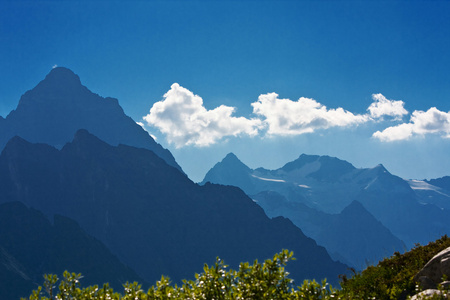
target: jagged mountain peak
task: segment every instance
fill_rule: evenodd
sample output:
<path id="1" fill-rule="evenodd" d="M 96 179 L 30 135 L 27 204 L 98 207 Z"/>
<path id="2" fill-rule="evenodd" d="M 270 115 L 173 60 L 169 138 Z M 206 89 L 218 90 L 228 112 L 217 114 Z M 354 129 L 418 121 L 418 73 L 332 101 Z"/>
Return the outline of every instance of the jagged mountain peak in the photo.
<path id="1" fill-rule="evenodd" d="M 29 113 L 30 109 L 34 109 L 40 112 L 44 109 L 57 112 L 66 111 L 72 111 L 73 114 L 82 114 L 84 110 L 91 110 L 106 106 L 110 110 L 114 110 L 123 113 L 123 111 L 119 104 L 117 99 L 108 97 L 104 98 L 92 92 L 81 83 L 80 77 L 71 70 L 63 67 L 58 67 L 53 69 L 46 75 L 45 79 L 41 81 L 32 89 L 26 92 L 21 98 L 18 106 L 16 110 L 20 114 Z M 16 114 L 12 112 L 12 117 Z"/>
<path id="2" fill-rule="evenodd" d="M 313 155 L 301 154 L 298 159 L 295 160 L 284 165 L 281 169 L 287 172 L 291 171 L 295 169 L 299 169 L 303 167 L 308 164 L 315 163 L 320 163 L 321 167 L 325 167 L 330 168 L 330 167 L 343 169 L 343 171 L 349 171 L 355 169 L 353 165 L 346 161 L 333 157 L 326 155 L 321 156 L 317 155 Z"/>
<path id="3" fill-rule="evenodd" d="M 313 155 L 301 154 L 296 160 L 287 163 L 281 168 L 280 169 L 285 171 L 288 172 L 296 169 L 300 169 L 301 168 L 307 164 L 312 163 L 318 160 L 319 156 L 317 155 Z"/>
<path id="4" fill-rule="evenodd" d="M 372 168 L 366 169 L 361 169 L 359 174 L 357 176 L 360 183 L 367 182 L 366 190 L 371 189 L 377 187 L 381 184 L 382 186 L 386 185 L 391 186 L 394 184 L 398 184 L 401 186 L 405 186 L 407 185 L 405 181 L 397 176 L 391 174 L 382 164 L 378 164 L 378 165 Z"/>
<path id="5" fill-rule="evenodd" d="M 79 129 L 75 134 L 73 139 L 71 143 L 65 144 L 67 145 L 71 144 L 76 145 L 90 145 L 88 144 L 102 145 L 105 147 L 109 147 L 110 145 L 99 138 L 85 129 Z"/>
<path id="6" fill-rule="evenodd" d="M 278 170 L 288 173 L 302 170 L 304 176 L 310 177 L 320 181 L 327 181 L 332 182 L 336 181 L 343 175 L 355 170 L 355 167 L 350 163 L 346 161 L 339 159 L 335 157 L 314 155 L 309 155 L 303 154 L 299 156 L 299 158 L 286 164 Z"/>
<path id="7" fill-rule="evenodd" d="M 239 167 L 244 168 L 250 170 L 234 153 L 230 152 L 225 157 L 220 163 L 229 167 Z"/>
<path id="8" fill-rule="evenodd" d="M 384 166 L 383 164 L 379 164 L 372 169 L 375 170 L 377 172 L 382 173 L 386 173 L 391 174 Z"/>
<path id="9" fill-rule="evenodd" d="M 216 164 L 213 168 L 208 171 L 203 180 L 200 184 L 204 184 L 208 182 L 215 183 L 219 183 L 227 185 L 232 185 L 242 187 L 244 184 L 250 191 L 253 184 L 250 178 L 252 170 L 238 159 L 234 153 L 229 153 L 222 161 Z"/>
<path id="10" fill-rule="evenodd" d="M 69 69 L 62 67 L 58 67 L 51 70 L 45 78 L 32 89 L 28 91 L 22 96 L 16 109 L 11 112 L 4 120 L 0 120 L 2 134 L 0 138 L 0 150 L 4 147 L 9 139 L 17 135 L 33 143 L 45 143 L 60 149 L 73 138 L 78 129 L 85 129 L 107 143 L 115 146 L 121 144 L 150 149 L 169 164 L 182 171 L 181 167 L 177 164 L 171 153 L 153 140 L 149 134 L 131 118 L 125 114 L 117 99 L 108 97 L 102 97 L 92 92 L 81 83 L 79 76 Z"/>
<path id="11" fill-rule="evenodd" d="M 15 136 L 9 140 L 4 148 L 1 153 L 2 153 L 2 157 L 4 157 L 9 156 L 7 157 L 18 155 L 16 154 L 20 152 L 20 149 L 22 149 L 28 146 L 29 142 L 18 136 Z"/>
<path id="12" fill-rule="evenodd" d="M 229 173 L 236 173 L 234 172 L 243 173 L 250 173 L 251 169 L 240 160 L 239 159 L 234 153 L 230 152 L 220 162 L 216 163 L 212 169 L 206 174 L 205 179 L 215 173 L 220 173 L 224 172 Z"/>
<path id="13" fill-rule="evenodd" d="M 361 215 L 361 214 L 365 215 L 370 214 L 359 201 L 355 200 L 354 200 L 347 206 L 342 210 L 341 214 L 344 215 Z"/>
<path id="14" fill-rule="evenodd" d="M 84 140 L 88 138 L 94 138 L 94 136 L 91 134 L 90 134 L 88 130 L 85 129 L 81 129 L 77 131 L 74 136 L 73 142 L 79 141 L 80 140 Z M 101 141 L 101 140 L 95 137 L 96 139 L 96 140 Z"/>
<path id="15" fill-rule="evenodd" d="M 7 144 L 2 151 L 0 159 L 6 157 L 10 157 L 27 156 L 28 150 L 29 148 L 33 148 L 39 155 L 33 158 L 36 159 L 40 154 L 48 152 L 57 152 L 57 149 L 47 144 L 41 143 L 32 143 L 26 140 L 19 136 L 15 136 L 9 140 Z"/>
<path id="16" fill-rule="evenodd" d="M 227 154 L 223 160 L 223 161 L 226 160 L 239 160 L 237 156 L 232 152 L 231 152 Z"/>
<path id="17" fill-rule="evenodd" d="M 77 149 L 74 151 L 81 152 L 87 151 L 90 152 L 94 150 L 94 148 L 97 152 L 100 148 L 106 150 L 111 146 L 109 144 L 103 141 L 96 136 L 92 134 L 86 129 L 81 129 L 76 132 L 72 141 L 68 143 L 63 147 L 63 151 L 67 151 L 69 149 Z"/>
<path id="18" fill-rule="evenodd" d="M 14 136 L 8 141 L 4 149 L 5 149 L 16 146 L 17 145 L 22 145 L 29 144 L 29 142 L 19 136 Z"/>
<path id="19" fill-rule="evenodd" d="M 41 83 L 44 84 L 62 84 L 77 85 L 81 85 L 81 81 L 78 75 L 77 75 L 71 70 L 67 68 L 63 67 L 57 67 L 52 69 Z"/>

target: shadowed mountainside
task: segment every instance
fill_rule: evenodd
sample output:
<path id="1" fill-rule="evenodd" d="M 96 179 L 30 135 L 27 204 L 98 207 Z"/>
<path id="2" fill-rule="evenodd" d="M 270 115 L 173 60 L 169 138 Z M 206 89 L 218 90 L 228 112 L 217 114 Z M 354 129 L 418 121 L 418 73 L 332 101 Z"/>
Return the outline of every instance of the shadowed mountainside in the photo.
<path id="1" fill-rule="evenodd" d="M 60 214 L 74 219 L 89 233 L 103 242 L 125 263 L 134 269 L 149 283 L 158 280 L 162 274 L 170 276 L 173 280 L 178 281 L 200 271 L 204 263 L 213 263 L 217 255 L 235 267 L 242 261 L 269 258 L 283 248 L 293 250 L 297 260 L 290 265 L 289 271 L 297 281 L 306 278 L 326 278 L 335 283 L 339 274 L 346 272 L 346 266 L 332 261 L 324 248 L 316 245 L 315 241 L 307 237 L 287 219 L 281 217 L 269 220 L 264 211 L 238 188 L 211 184 L 200 186 L 194 183 L 178 170 L 170 166 L 149 150 L 122 145 L 115 147 L 109 145 L 84 130 L 79 130 L 72 141 L 59 150 L 45 144 L 32 144 L 18 137 L 13 138 L 7 145 L 0 156 L 0 199 L 21 201 L 49 215 Z"/>
<path id="2" fill-rule="evenodd" d="M 65 270 L 78 273 L 82 273 L 87 276 L 82 281 L 91 284 L 100 284 L 109 282 L 112 287 L 119 288 L 127 281 L 139 281 L 143 280 L 133 271 L 124 265 L 99 241 L 90 236 L 80 228 L 76 222 L 66 217 L 55 215 L 52 224 L 42 213 L 19 202 L 9 202 L 0 205 L 0 299 L 16 299 L 29 295 L 36 286 L 41 283 L 43 274 L 50 273 L 61 274 Z"/>

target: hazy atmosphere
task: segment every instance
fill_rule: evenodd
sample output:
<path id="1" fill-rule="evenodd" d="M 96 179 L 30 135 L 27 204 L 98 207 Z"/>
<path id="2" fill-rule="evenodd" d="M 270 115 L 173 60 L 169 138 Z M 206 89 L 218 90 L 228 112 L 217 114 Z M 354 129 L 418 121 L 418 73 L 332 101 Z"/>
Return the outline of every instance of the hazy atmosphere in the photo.
<path id="1" fill-rule="evenodd" d="M 170 150 L 179 164 L 192 180 L 201 181 L 206 172 L 229 152 L 233 152 L 249 167 L 278 168 L 303 153 L 335 156 L 348 161 L 356 167 L 372 167 L 381 163 L 393 174 L 406 178 L 428 179 L 449 175 L 450 165 L 450 84 L 450 2 L 444 1 L 125 1 L 0 1 L 0 115 L 4 118 L 16 107 L 22 94 L 36 85 L 55 66 L 67 67 L 79 76 L 83 85 L 101 96 L 117 98 L 125 113 L 139 123 L 162 145 Z"/>

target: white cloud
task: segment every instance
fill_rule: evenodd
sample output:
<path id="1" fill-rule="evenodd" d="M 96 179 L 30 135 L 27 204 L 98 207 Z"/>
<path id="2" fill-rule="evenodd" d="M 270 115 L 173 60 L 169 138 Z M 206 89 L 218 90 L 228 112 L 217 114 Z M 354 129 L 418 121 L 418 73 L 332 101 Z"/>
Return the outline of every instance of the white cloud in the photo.
<path id="1" fill-rule="evenodd" d="M 213 144 L 225 137 L 230 136 L 236 136 L 244 134 L 251 136 L 256 135 L 261 124 L 260 119 L 249 119 L 242 117 L 234 117 L 231 115 L 235 112 L 235 108 L 222 105 L 212 110 L 208 110 L 204 107 L 202 98 L 176 83 L 174 83 L 169 91 L 164 95 L 163 100 L 154 104 L 150 110 L 150 113 L 142 118 L 149 124 L 156 127 L 163 133 L 167 135 L 168 141 L 178 147 L 193 145 L 201 147 Z"/>
<path id="2" fill-rule="evenodd" d="M 444 112 L 440 111 L 435 107 L 431 107 L 427 112 L 420 111 L 416 111 L 412 113 L 411 121 L 414 125 L 414 132 L 421 134 L 436 133 L 440 133 L 448 136 L 450 133 L 450 112 Z"/>
<path id="3" fill-rule="evenodd" d="M 190 145 L 201 147 L 212 145 L 227 137 L 245 135 L 291 136 L 304 134 L 336 127 L 349 127 L 383 119 L 388 116 L 391 121 L 401 120 L 408 112 L 404 107 L 404 102 L 400 100 L 389 100 L 381 94 L 373 94 L 371 98 L 375 101 L 369 106 L 366 114 L 355 114 L 342 108 L 330 109 L 313 99 L 302 97 L 295 101 L 288 99 L 280 99 L 277 93 L 261 94 L 256 102 L 251 103 L 256 118 L 234 117 L 235 108 L 222 105 L 211 110 L 207 110 L 204 106 L 202 98 L 176 83 L 174 83 L 168 92 L 163 96 L 163 100 L 155 103 L 150 110 L 149 114 L 143 117 L 149 126 L 154 126 L 166 135 L 168 142 L 173 144 L 178 148 Z M 373 137 L 384 142 L 406 140 L 416 135 L 437 134 L 450 138 L 450 113 L 442 112 L 433 107 L 426 111 L 413 111 L 409 122 L 389 127 L 383 130 L 373 133 Z M 145 129 L 143 122 L 136 122 L 141 126 Z"/>
<path id="4" fill-rule="evenodd" d="M 373 94 L 372 97 L 374 101 L 367 110 L 369 111 L 371 117 L 377 119 L 386 116 L 392 117 L 397 120 L 401 119 L 405 115 L 409 113 L 404 107 L 404 102 L 400 100 L 389 100 L 384 96 L 380 93 L 377 94 Z"/>
<path id="5" fill-rule="evenodd" d="M 405 140 L 410 138 L 415 135 L 439 134 L 446 138 L 450 138 L 450 112 L 443 112 L 432 106 L 428 111 L 415 111 L 413 112 L 409 123 L 404 123 L 393 127 L 389 127 L 382 131 L 378 131 L 373 134 L 373 137 L 380 139 L 382 141 L 388 141 Z"/>
<path id="6" fill-rule="evenodd" d="M 367 122 L 370 118 L 366 115 L 356 115 L 342 108 L 332 109 L 328 109 L 323 105 L 313 99 L 301 97 L 298 101 L 294 101 L 287 99 L 279 99 L 277 93 L 271 93 L 260 95 L 257 102 L 252 103 L 254 113 L 264 118 L 264 123 L 268 128 L 267 133 L 270 135 L 296 135 L 313 132 L 319 129 L 326 129 L 332 127 L 344 127 L 361 124 Z"/>
<path id="7" fill-rule="evenodd" d="M 389 127 L 380 132 L 380 131 L 374 132 L 373 137 L 385 142 L 389 142 L 399 140 L 403 140 L 408 139 L 412 136 L 413 130 L 413 124 L 410 124 L 404 123 L 397 126 Z"/>

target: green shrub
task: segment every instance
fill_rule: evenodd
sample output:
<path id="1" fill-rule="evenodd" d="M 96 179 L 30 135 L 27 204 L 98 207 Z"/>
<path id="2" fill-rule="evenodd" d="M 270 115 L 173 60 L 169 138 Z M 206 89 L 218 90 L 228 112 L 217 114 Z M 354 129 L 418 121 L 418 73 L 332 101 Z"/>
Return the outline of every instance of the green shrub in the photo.
<path id="1" fill-rule="evenodd" d="M 137 283 L 125 283 L 123 294 L 116 293 L 107 284 L 101 288 L 94 286 L 84 288 L 80 287 L 81 274 L 65 272 L 60 282 L 58 292 L 55 285 L 58 280 L 57 275 L 44 275 L 44 288 L 40 287 L 31 293 L 29 300 L 59 299 L 63 300 L 70 299 L 203 299 L 207 300 L 214 299 L 291 299 L 295 292 L 292 286 L 293 281 L 288 278 L 288 274 L 284 268 L 289 261 L 293 259 L 293 253 L 286 250 L 281 251 L 272 258 L 260 263 L 256 261 L 251 265 L 247 263 L 241 263 L 237 271 L 230 269 L 219 257 L 213 266 L 205 265 L 203 273 L 194 275 L 196 280 L 184 281 L 180 287 L 176 285 L 172 286 L 169 279 L 163 276 L 160 280 L 145 293 Z M 314 289 L 321 291 L 316 283 L 311 283 L 311 285 L 305 284 L 303 290 Z"/>
<path id="2" fill-rule="evenodd" d="M 238 270 L 230 269 L 219 257 L 213 266 L 205 265 L 202 273 L 195 275 L 195 280 L 184 280 L 181 286 L 172 285 L 168 277 L 163 277 L 158 281 L 146 293 L 138 283 L 126 283 L 122 294 L 117 293 L 106 283 L 101 289 L 98 285 L 82 288 L 80 284 L 81 275 L 65 271 L 57 289 L 56 285 L 59 280 L 56 275 L 44 275 L 44 284 L 33 291 L 28 300 L 44 300 L 53 299 L 64 300 L 73 299 L 88 300 L 93 299 L 129 300 L 202 299 L 206 300 L 249 299 L 305 299 L 312 300 L 327 299 L 405 299 L 409 296 L 417 294 L 420 290 L 413 278 L 416 273 L 437 253 L 450 246 L 450 238 L 443 236 L 442 238 L 425 246 L 417 245 L 410 251 L 403 254 L 396 252 L 392 257 L 384 259 L 376 266 L 372 266 L 361 272 L 356 272 L 349 278 L 345 275 L 341 277 L 341 289 L 334 289 L 324 280 L 320 283 L 313 280 L 305 280 L 300 286 L 294 287 L 293 280 L 288 277 L 289 273 L 285 269 L 286 264 L 293 259 L 293 253 L 287 250 L 282 251 L 262 263 L 256 261 L 251 265 L 247 263 L 241 263 Z M 431 299 L 445 299 L 442 295 Z M 449 291 L 442 291 L 447 295 Z"/>
<path id="3" fill-rule="evenodd" d="M 413 278 L 434 255 L 450 246 L 450 239 L 445 235 L 439 239 L 424 246 L 418 244 L 411 250 L 403 254 L 396 252 L 392 257 L 384 259 L 375 266 L 371 266 L 360 273 L 355 272 L 350 279 L 343 275 L 341 285 L 342 289 L 341 294 L 352 296 L 356 299 L 371 299 L 375 297 L 377 299 L 406 299 L 407 296 L 415 294 L 417 291 L 416 283 Z"/>

